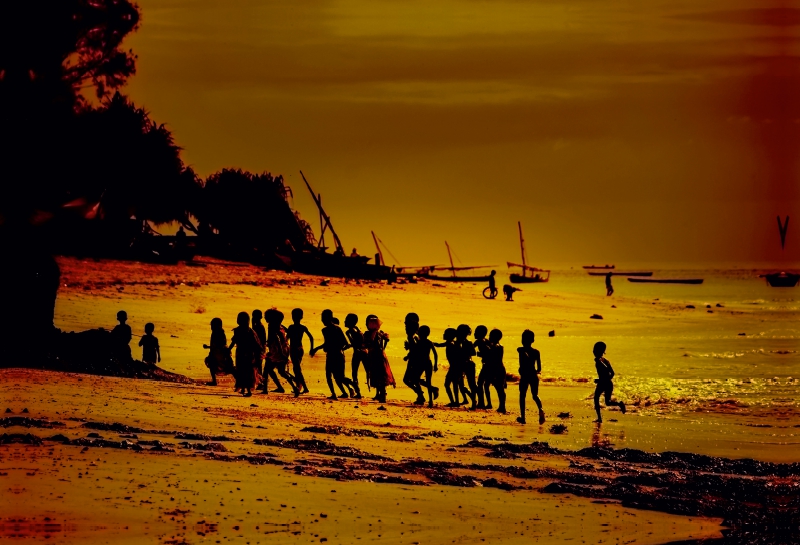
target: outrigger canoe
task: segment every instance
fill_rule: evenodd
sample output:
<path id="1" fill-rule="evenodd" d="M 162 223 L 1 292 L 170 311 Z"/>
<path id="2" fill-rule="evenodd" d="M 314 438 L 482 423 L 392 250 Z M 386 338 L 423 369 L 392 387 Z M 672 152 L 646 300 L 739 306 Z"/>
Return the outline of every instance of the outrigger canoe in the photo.
<path id="1" fill-rule="evenodd" d="M 605 276 L 610 273 L 613 276 L 626 276 L 649 277 L 653 275 L 653 271 L 626 272 L 622 272 L 610 271 L 606 272 L 592 271 L 587 271 L 589 275 L 594 276 Z"/>

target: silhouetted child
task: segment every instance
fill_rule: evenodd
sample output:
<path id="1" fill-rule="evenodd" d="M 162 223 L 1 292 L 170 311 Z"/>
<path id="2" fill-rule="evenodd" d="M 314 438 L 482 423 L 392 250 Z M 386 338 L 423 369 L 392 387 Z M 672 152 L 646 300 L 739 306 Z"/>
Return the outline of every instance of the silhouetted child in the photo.
<path id="1" fill-rule="evenodd" d="M 268 325 L 267 340 L 268 353 L 267 358 L 268 365 L 272 371 L 277 370 L 278 374 L 285 379 L 290 386 L 295 397 L 299 397 L 300 391 L 295 382 L 295 378 L 288 372 L 287 368 L 289 361 L 289 347 L 286 329 L 283 327 L 282 322 L 284 317 L 283 313 L 276 309 L 270 309 L 264 314 Z"/>
<path id="2" fill-rule="evenodd" d="M 489 387 L 489 379 L 486 359 L 488 342 L 486 338 L 489 329 L 484 325 L 480 325 L 475 328 L 474 337 L 475 337 L 474 346 L 477 356 L 481 358 L 482 365 L 477 380 L 478 409 L 492 409 Z"/>
<path id="3" fill-rule="evenodd" d="M 292 317 L 293 323 L 288 327 L 287 332 L 289 343 L 289 351 L 292 368 L 295 379 L 298 386 L 303 388 L 302 393 L 308 393 L 309 391 L 301 367 L 302 360 L 304 355 L 303 340 L 303 335 L 308 335 L 310 342 L 310 347 L 313 351 L 314 345 L 314 339 L 307 327 L 301 323 L 303 317 L 303 313 L 302 309 L 296 308 L 292 310 Z"/>
<path id="4" fill-rule="evenodd" d="M 435 345 L 429 338 L 430 334 L 430 329 L 427 325 L 419 326 L 418 335 L 418 339 L 414 349 L 416 353 L 414 358 L 417 363 L 417 370 L 418 376 L 425 375 L 424 379 L 418 379 L 418 384 L 428 389 L 428 406 L 433 408 L 433 400 L 439 397 L 439 389 L 432 385 L 432 373 L 438 371 L 438 354 L 436 350 Z M 431 352 L 433 355 L 433 363 L 431 360 Z"/>
<path id="5" fill-rule="evenodd" d="M 517 423 L 526 424 L 526 398 L 529 387 L 532 397 L 538 408 L 540 425 L 545 422 L 545 416 L 542 408 L 542 404 L 538 395 L 539 383 L 539 375 L 542 369 L 540 352 L 531 346 L 535 339 L 534 333 L 530 330 L 526 329 L 522 334 L 521 340 L 523 345 L 517 349 L 519 356 L 519 372 L 520 376 L 519 389 L 520 417 L 517 418 Z"/>
<path id="6" fill-rule="evenodd" d="M 456 333 L 456 328 L 447 328 L 444 332 L 443 336 L 444 342 L 440 343 L 435 343 L 434 346 L 445 348 L 445 356 L 448 362 L 449 367 L 445 377 L 445 384 L 444 386 L 450 402 L 447 407 L 456 407 L 460 406 L 459 395 L 459 385 L 463 379 L 463 374 L 458 356 L 458 349 L 455 341 Z M 466 400 L 466 393 L 464 397 Z"/>
<path id="7" fill-rule="evenodd" d="M 612 399 L 613 387 L 613 380 L 615 373 L 609 361 L 603 357 L 606 350 L 606 344 L 603 342 L 597 342 L 594 346 L 593 351 L 598 378 L 595 380 L 596 386 L 594 394 L 594 405 L 597 416 L 596 423 L 602 423 L 602 419 L 600 411 L 600 399 L 601 395 L 605 397 L 605 402 L 606 406 L 618 406 L 623 415 L 626 413 L 626 407 L 623 402 Z"/>
<path id="8" fill-rule="evenodd" d="M 506 397 L 505 393 L 506 381 L 506 370 L 503 363 L 504 355 L 504 347 L 499 343 L 503 335 L 499 329 L 493 329 L 489 335 L 489 341 L 486 348 L 486 363 L 484 368 L 487 368 L 487 384 L 486 391 L 488 399 L 488 386 L 490 385 L 495 388 L 498 396 L 498 407 L 497 412 L 503 414 L 507 413 L 505 405 Z"/>
<path id="9" fill-rule="evenodd" d="M 215 387 L 217 384 L 216 376 L 219 374 L 225 374 L 234 372 L 233 363 L 230 350 L 227 345 L 227 338 L 223 328 L 223 321 L 219 318 L 213 318 L 210 323 L 211 331 L 210 343 L 202 346 L 210 352 L 205 359 L 205 363 L 211 374 L 212 381 L 206 384 Z"/>
<path id="10" fill-rule="evenodd" d="M 123 309 L 117 313 L 117 319 L 119 323 L 112 329 L 111 334 L 112 350 L 115 357 L 121 361 L 132 361 L 132 355 L 129 344 L 132 339 L 132 332 L 131 328 L 127 323 L 127 314 Z"/>
<path id="11" fill-rule="evenodd" d="M 256 334 L 250 327 L 250 315 L 246 312 L 240 312 L 237 316 L 237 325 L 234 329 L 229 351 L 236 347 L 235 357 L 236 367 L 236 389 L 241 391 L 244 397 L 252 397 L 252 390 L 256 387 L 257 375 L 255 367 L 255 362 L 263 349 Z"/>
<path id="12" fill-rule="evenodd" d="M 326 380 L 331 392 L 329 399 L 336 400 L 337 396 L 333 386 L 334 379 L 341 393 L 340 397 L 345 399 L 349 397 L 343 386 L 347 386 L 351 396 L 355 396 L 355 392 L 352 387 L 352 381 L 345 376 L 345 357 L 343 352 L 347 344 L 347 340 L 340 327 L 336 324 L 331 310 L 325 309 L 320 316 L 324 327 L 322 331 L 324 343 L 311 349 L 310 353 L 312 357 L 320 350 L 324 350 L 326 354 Z"/>
<path id="13" fill-rule="evenodd" d="M 488 280 L 489 286 L 488 285 L 490 292 L 494 295 L 492 296 L 496 295 L 497 291 L 496 284 L 496 271 L 492 270 L 489 276 Z"/>
<path id="14" fill-rule="evenodd" d="M 460 324 L 457 329 L 456 342 L 458 353 L 458 357 L 461 364 L 464 375 L 466 378 L 472 403 L 471 411 L 476 409 L 477 393 L 478 388 L 475 379 L 475 364 L 472 360 L 472 356 L 476 354 L 474 346 L 472 342 L 467 338 L 472 334 L 471 328 L 466 324 Z"/>
<path id="15" fill-rule="evenodd" d="M 266 343 L 267 337 L 266 330 L 262 321 L 263 314 L 262 314 L 261 310 L 256 309 L 251 312 L 251 327 L 258 337 L 262 347 L 262 351 L 257 358 L 255 364 L 256 369 L 261 379 L 258 389 L 262 389 L 266 392 L 267 387 L 266 372 L 263 368 L 263 363 L 265 355 Z"/>
<path id="16" fill-rule="evenodd" d="M 417 398 L 413 403 L 417 405 L 425 405 L 425 399 L 424 394 L 420 384 L 421 366 L 418 360 L 417 345 L 419 341 L 419 336 L 417 335 L 419 328 L 419 316 L 415 313 L 408 313 L 404 322 L 406 337 L 404 347 L 408 352 L 404 359 L 407 363 L 403 379 L 404 383 L 417 394 Z"/>
<path id="17" fill-rule="evenodd" d="M 513 301 L 513 294 L 517 291 L 521 291 L 520 289 L 515 287 L 508 284 L 503 285 L 503 291 L 505 296 L 505 300 L 508 301 Z"/>
<path id="18" fill-rule="evenodd" d="M 138 344 L 142 349 L 142 362 L 153 365 L 161 361 L 160 350 L 158 339 L 153 335 L 154 329 L 154 323 L 147 323 L 145 326 L 145 334 L 140 340 Z"/>
<path id="19" fill-rule="evenodd" d="M 351 368 L 353 385 L 356 393 L 355 398 L 360 400 L 362 397 L 359 386 L 358 375 L 359 366 L 363 365 L 367 379 L 367 384 L 369 384 L 369 370 L 366 363 L 366 350 L 364 346 L 363 334 L 357 325 L 358 321 L 358 316 L 352 313 L 347 315 L 345 319 L 346 335 L 349 345 L 353 350 L 351 362 Z"/>
<path id="20" fill-rule="evenodd" d="M 367 377 L 370 385 L 376 389 L 376 395 L 375 400 L 382 403 L 386 403 L 386 387 L 390 385 L 395 387 L 396 383 L 385 353 L 385 348 L 389 341 L 389 335 L 380 330 L 381 323 L 377 316 L 369 315 L 366 319 L 367 330 L 364 334 L 364 345 L 366 352 L 366 365 L 369 370 Z"/>

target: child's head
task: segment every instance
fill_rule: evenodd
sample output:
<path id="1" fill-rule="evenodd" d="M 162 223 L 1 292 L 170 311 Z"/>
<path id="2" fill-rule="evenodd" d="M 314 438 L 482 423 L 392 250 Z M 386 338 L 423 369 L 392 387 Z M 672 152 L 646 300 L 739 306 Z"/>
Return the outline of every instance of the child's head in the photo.
<path id="1" fill-rule="evenodd" d="M 249 327 L 250 323 L 250 315 L 246 312 L 240 312 L 237 316 L 237 324 L 240 326 L 245 327 Z"/>
<path id="2" fill-rule="evenodd" d="M 117 314 L 117 319 L 120 323 L 124 323 L 126 322 L 128 317 L 126 311 L 122 310 L 120 310 Z"/>
<path id="3" fill-rule="evenodd" d="M 211 329 L 215 331 L 224 329 L 223 328 L 223 323 L 221 319 L 217 317 L 216 317 L 212 319 L 210 323 Z"/>
<path id="4" fill-rule="evenodd" d="M 258 309 L 254 309 L 251 314 L 253 323 L 257 322 L 261 320 L 263 316 L 262 311 Z"/>
<path id="5" fill-rule="evenodd" d="M 594 344 L 593 351 L 594 356 L 598 358 L 603 356 L 605 354 L 606 350 L 606 343 L 605 343 L 601 341 Z"/>
<path id="6" fill-rule="evenodd" d="M 488 328 L 486 326 L 482 325 L 478 325 L 475 330 L 475 331 L 474 335 L 476 339 L 484 339 L 486 336 L 488 332 Z"/>
<path id="7" fill-rule="evenodd" d="M 496 274 L 496 270 L 491 270 L 490 276 L 495 276 Z"/>
<path id="8" fill-rule="evenodd" d="M 471 335 L 472 330 L 468 324 L 462 324 L 457 327 L 457 338 L 465 339 Z"/>
<path id="9" fill-rule="evenodd" d="M 413 335 L 417 333 L 419 329 L 419 322 L 407 321 L 405 323 L 405 331 L 408 336 Z"/>
<path id="10" fill-rule="evenodd" d="M 443 339 L 446 341 L 451 341 L 455 339 L 456 337 L 457 332 L 455 328 L 446 328 L 443 335 Z"/>
<path id="11" fill-rule="evenodd" d="M 331 310 L 330 309 L 326 309 L 322 311 L 321 316 L 321 320 L 324 325 L 328 325 L 332 323 L 333 318 L 333 314 Z"/>
<path id="12" fill-rule="evenodd" d="M 296 308 L 292 310 L 291 315 L 294 322 L 295 323 L 299 323 L 303 318 L 303 310 L 299 308 Z"/>
<path id="13" fill-rule="evenodd" d="M 366 325 L 369 331 L 377 331 L 380 327 L 381 323 L 379 319 L 376 315 L 369 315 L 366 319 Z"/>
<path id="14" fill-rule="evenodd" d="M 358 322 L 358 316 L 355 314 L 351 313 L 346 316 L 345 321 L 345 323 L 344 321 L 346 327 L 351 328 L 356 326 Z"/>
<path id="15" fill-rule="evenodd" d="M 497 329 L 494 329 L 490 332 L 489 337 L 489 341 L 493 343 L 497 343 L 501 340 L 503 335 L 501 330 Z"/>
<path id="16" fill-rule="evenodd" d="M 266 311 L 264 315 L 265 321 L 271 326 L 280 326 L 283 320 L 284 316 L 282 312 L 274 308 L 271 308 Z"/>
<path id="17" fill-rule="evenodd" d="M 533 331 L 527 329 L 523 331 L 521 338 L 522 344 L 525 346 L 530 346 L 534 341 L 535 336 Z"/>
<path id="18" fill-rule="evenodd" d="M 420 319 L 419 318 L 418 314 L 414 312 L 411 312 L 406 315 L 404 322 L 405 324 L 414 323 L 419 324 Z"/>
<path id="19" fill-rule="evenodd" d="M 153 323 L 146 323 L 144 329 L 146 334 L 152 334 L 154 331 L 155 327 Z"/>
<path id="20" fill-rule="evenodd" d="M 429 326 L 425 325 L 421 325 L 423 326 L 420 326 L 418 332 L 419 336 L 423 339 L 427 339 L 428 338 L 430 334 L 430 330 Z"/>
<path id="21" fill-rule="evenodd" d="M 332 319 L 331 317 L 331 323 L 335 325 L 340 325 L 340 321 L 337 317 L 333 317 Z"/>

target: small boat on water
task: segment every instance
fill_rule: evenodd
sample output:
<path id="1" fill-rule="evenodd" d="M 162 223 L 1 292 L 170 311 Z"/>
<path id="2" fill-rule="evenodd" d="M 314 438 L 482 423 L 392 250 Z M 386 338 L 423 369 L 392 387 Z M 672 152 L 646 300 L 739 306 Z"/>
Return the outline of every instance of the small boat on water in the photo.
<path id="1" fill-rule="evenodd" d="M 608 271 L 604 272 L 598 271 L 593 271 L 589 270 L 591 271 L 587 271 L 590 276 L 605 276 L 610 273 L 613 276 L 641 277 L 649 277 L 653 275 L 653 271 L 642 271 L 626 272 Z"/>
<path id="2" fill-rule="evenodd" d="M 615 269 L 615 265 L 611 264 L 612 265 L 605 264 L 607 265 L 596 266 L 598 265 L 584 265 L 583 268 L 585 269 L 600 270 L 604 270 Z"/>
<path id="3" fill-rule="evenodd" d="M 507 262 L 508 267 L 521 267 L 521 274 L 513 273 L 509 275 L 510 283 L 541 283 L 549 281 L 550 271 L 532 267 L 527 264 L 526 253 L 524 245 L 524 240 L 522 231 L 521 222 L 518 222 L 520 244 L 522 264 L 518 264 Z"/>
<path id="4" fill-rule="evenodd" d="M 800 274 L 794 273 L 787 273 L 783 271 L 779 273 L 773 273 L 761 275 L 761 277 L 765 278 L 768 284 L 772 287 L 795 287 L 800 281 Z"/>
<path id="5" fill-rule="evenodd" d="M 423 276 L 428 279 L 441 281 L 454 282 L 488 282 L 491 275 L 469 276 L 462 276 L 456 275 L 456 271 L 472 270 L 492 267 L 490 266 L 475 266 L 455 267 L 453 262 L 451 250 L 447 241 L 445 241 L 448 253 L 450 263 L 450 267 L 430 267 L 431 272 Z M 451 273 L 451 276 L 433 274 L 433 272 L 440 269 Z"/>
<path id="6" fill-rule="evenodd" d="M 653 278 L 633 277 L 629 277 L 627 280 L 634 283 L 650 283 L 673 284 L 702 284 L 705 279 L 699 278 L 682 279 L 680 278 Z"/>

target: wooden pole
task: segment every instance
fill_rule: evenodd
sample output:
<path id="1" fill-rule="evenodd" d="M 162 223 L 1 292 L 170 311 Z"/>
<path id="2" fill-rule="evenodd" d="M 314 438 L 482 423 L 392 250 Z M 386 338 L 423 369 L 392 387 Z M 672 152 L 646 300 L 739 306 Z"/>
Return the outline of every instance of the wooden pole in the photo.
<path id="1" fill-rule="evenodd" d="M 380 258 L 380 262 L 379 265 L 385 265 L 385 263 L 383 255 L 376 236 L 373 230 L 371 232 L 377 251 Z"/>
<path id="2" fill-rule="evenodd" d="M 327 215 L 322 207 L 320 200 L 314 192 L 309 183 L 306 179 L 302 171 L 300 171 L 301 175 L 315 202 L 318 207 L 319 211 L 321 215 L 324 219 L 328 228 L 330 228 L 332 234 L 334 239 L 337 250 L 344 254 L 344 249 L 338 236 L 335 231 L 333 227 L 329 216 Z"/>
<path id="3" fill-rule="evenodd" d="M 445 241 L 446 246 L 447 248 L 449 259 L 451 266 L 451 272 L 453 277 L 456 277 L 455 269 L 454 264 L 452 258 L 451 251 L 449 245 L 447 241 Z"/>

